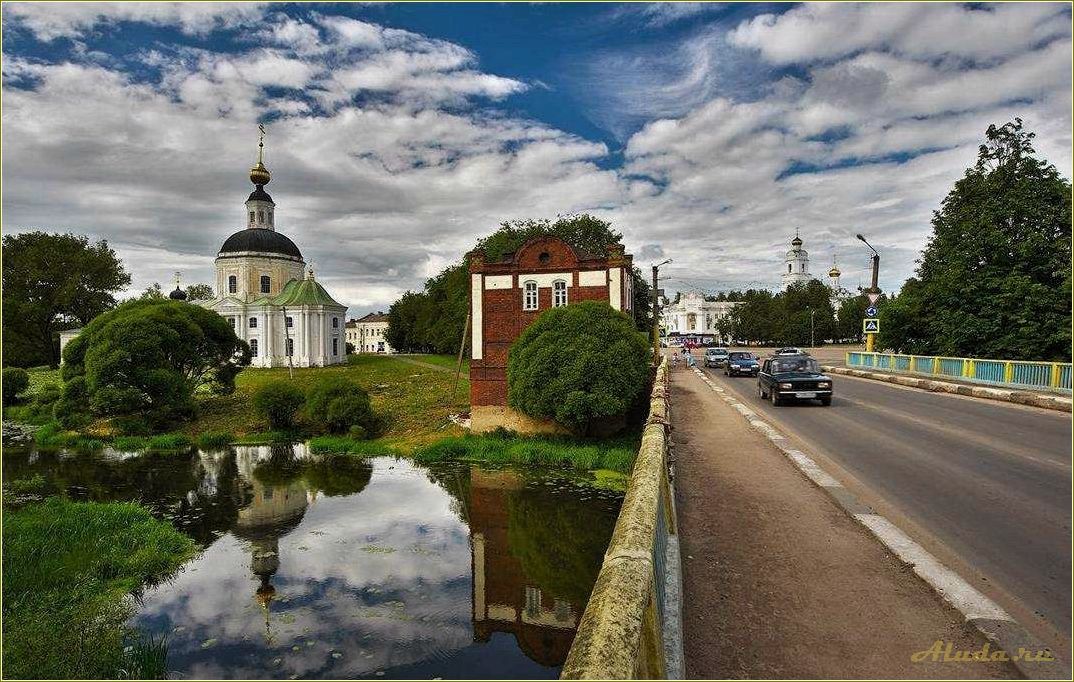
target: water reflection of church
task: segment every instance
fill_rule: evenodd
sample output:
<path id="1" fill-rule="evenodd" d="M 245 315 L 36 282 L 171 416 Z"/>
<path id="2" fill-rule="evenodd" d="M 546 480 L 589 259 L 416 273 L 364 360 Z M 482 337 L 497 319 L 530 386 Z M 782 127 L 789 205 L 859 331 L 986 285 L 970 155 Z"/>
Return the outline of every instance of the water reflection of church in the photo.
<path id="1" fill-rule="evenodd" d="M 472 548 L 473 619 L 475 640 L 485 642 L 496 632 L 513 634 L 522 650 L 534 661 L 544 666 L 560 666 L 566 660 L 584 604 L 573 604 L 565 599 L 546 593 L 527 576 L 520 561 L 510 550 L 510 496 L 522 487 L 520 475 L 510 471 L 489 471 L 473 468 L 471 472 L 471 495 L 469 513 Z"/>

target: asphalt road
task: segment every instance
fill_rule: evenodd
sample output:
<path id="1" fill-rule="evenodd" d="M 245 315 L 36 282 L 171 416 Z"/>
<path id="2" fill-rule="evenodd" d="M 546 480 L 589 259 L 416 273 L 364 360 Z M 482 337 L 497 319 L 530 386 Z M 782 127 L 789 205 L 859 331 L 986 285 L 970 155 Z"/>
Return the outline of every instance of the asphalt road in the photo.
<path id="1" fill-rule="evenodd" d="M 885 514 L 957 572 L 1004 607 L 1070 661 L 1071 611 L 1071 415 L 1064 413 L 910 389 L 872 381 L 834 376 L 834 404 L 825 408 L 815 401 L 776 407 L 758 398 L 756 378 L 725 378 L 721 372 L 705 370 L 785 434 L 800 441 L 810 453 L 837 465 L 828 469 L 876 509 Z"/>

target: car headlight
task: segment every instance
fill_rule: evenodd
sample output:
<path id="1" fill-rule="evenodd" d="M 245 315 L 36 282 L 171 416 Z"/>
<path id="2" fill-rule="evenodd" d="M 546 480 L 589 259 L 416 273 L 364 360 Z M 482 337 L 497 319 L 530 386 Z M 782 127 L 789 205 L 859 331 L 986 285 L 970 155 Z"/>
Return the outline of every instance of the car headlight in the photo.
<path id="1" fill-rule="evenodd" d="M 739 367 L 739 365 L 737 364 L 730 364 L 731 368 L 736 369 L 740 368 Z"/>
<path id="2" fill-rule="evenodd" d="M 793 384 L 789 383 L 780 383 L 779 386 L 784 389 L 789 389 L 793 388 Z"/>
<path id="3" fill-rule="evenodd" d="M 830 388 L 831 386 L 830 382 L 818 382 L 817 386 L 819 387 L 817 388 Z"/>

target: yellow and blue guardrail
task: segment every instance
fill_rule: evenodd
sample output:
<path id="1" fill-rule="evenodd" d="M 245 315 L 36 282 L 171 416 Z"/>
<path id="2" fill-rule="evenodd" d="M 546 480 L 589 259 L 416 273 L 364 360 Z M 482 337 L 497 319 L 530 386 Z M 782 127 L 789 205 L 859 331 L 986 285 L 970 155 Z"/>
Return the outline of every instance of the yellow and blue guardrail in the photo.
<path id="1" fill-rule="evenodd" d="M 946 377 L 963 381 L 1015 388 L 1024 388 L 1071 392 L 1072 386 L 1072 363 L 964 358 L 850 351 L 845 354 L 847 367 L 865 368 L 900 373 L 925 375 L 939 378 Z"/>

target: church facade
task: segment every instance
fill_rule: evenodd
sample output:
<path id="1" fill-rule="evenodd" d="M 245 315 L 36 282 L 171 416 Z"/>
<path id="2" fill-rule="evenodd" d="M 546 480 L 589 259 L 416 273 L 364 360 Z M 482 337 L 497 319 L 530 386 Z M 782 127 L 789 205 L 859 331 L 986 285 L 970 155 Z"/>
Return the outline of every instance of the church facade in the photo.
<path id="1" fill-rule="evenodd" d="M 347 306 L 338 303 L 316 279 L 312 268 L 308 268 L 299 249 L 292 240 L 275 229 L 275 203 L 264 188 L 272 177 L 263 163 L 263 134 L 257 164 L 250 170 L 250 180 L 256 186 L 245 203 L 246 227 L 229 236 L 222 245 L 215 260 L 216 274 L 215 299 L 193 302 L 212 310 L 229 320 L 236 334 L 248 343 L 252 352 L 251 367 L 308 367 L 338 364 L 346 361 L 344 329 Z"/>

